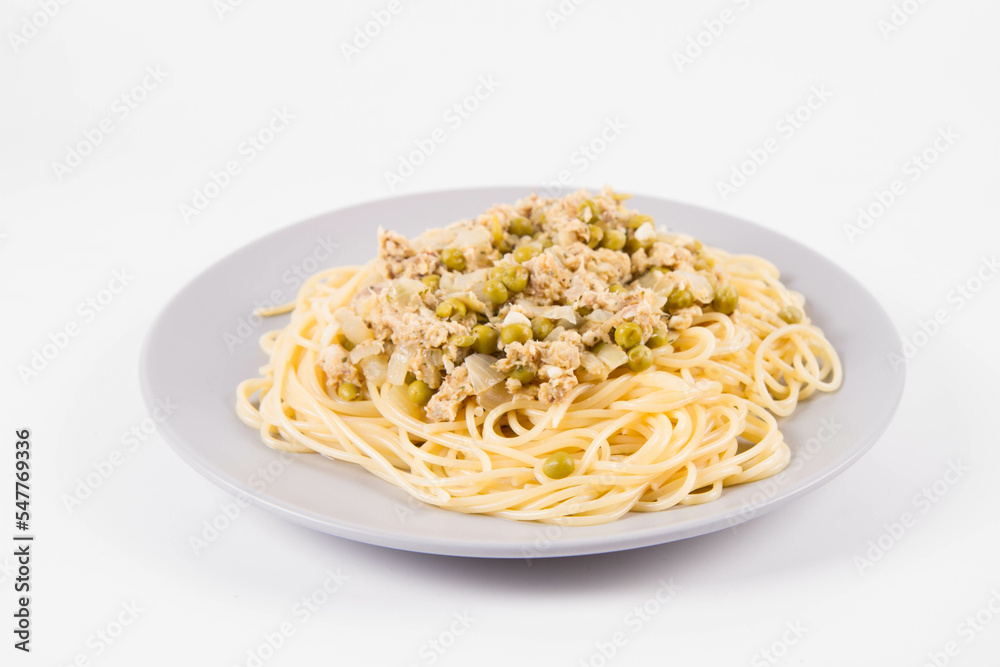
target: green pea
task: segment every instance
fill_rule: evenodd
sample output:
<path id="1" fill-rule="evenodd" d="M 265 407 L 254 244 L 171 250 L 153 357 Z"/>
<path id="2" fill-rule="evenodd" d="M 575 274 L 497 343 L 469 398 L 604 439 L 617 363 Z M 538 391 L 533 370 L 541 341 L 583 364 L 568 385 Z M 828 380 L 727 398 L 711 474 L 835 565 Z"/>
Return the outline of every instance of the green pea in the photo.
<path id="1" fill-rule="evenodd" d="M 609 286 L 609 292 L 614 293 L 622 293 L 628 291 L 621 283 L 616 283 Z"/>
<path id="2" fill-rule="evenodd" d="M 477 353 L 484 354 L 492 354 L 497 351 L 499 336 L 498 332 L 491 327 L 484 325 L 477 325 L 472 330 L 472 335 L 476 337 L 472 347 Z"/>
<path id="3" fill-rule="evenodd" d="M 412 372 L 407 371 L 404 378 L 404 384 L 408 385 L 415 381 L 415 377 Z"/>
<path id="4" fill-rule="evenodd" d="M 486 280 L 484 287 L 484 292 L 488 300 L 495 305 L 500 305 L 507 301 L 509 293 L 502 280 L 494 279 Z"/>
<path id="5" fill-rule="evenodd" d="M 805 314 L 797 307 L 793 305 L 789 305 L 784 307 L 778 311 L 778 317 L 789 324 L 795 324 L 801 322 Z"/>
<path id="6" fill-rule="evenodd" d="M 609 229 L 604 234 L 604 236 L 601 242 L 602 247 L 616 251 L 622 250 L 625 246 L 627 240 L 627 236 L 625 232 L 619 230 Z"/>
<path id="7" fill-rule="evenodd" d="M 543 464 L 542 469 L 543 473 L 551 479 L 562 479 L 572 474 L 575 469 L 575 462 L 572 456 L 564 451 L 559 451 L 549 456 Z"/>
<path id="8" fill-rule="evenodd" d="M 694 268 L 698 271 L 709 271 L 714 269 L 716 263 L 714 258 L 706 257 L 698 257 L 694 262 Z"/>
<path id="9" fill-rule="evenodd" d="M 335 342 L 348 351 L 353 350 L 355 346 L 342 332 L 338 332 L 335 337 Z"/>
<path id="10" fill-rule="evenodd" d="M 464 271 L 466 267 L 466 262 L 465 257 L 461 250 L 457 248 L 447 248 L 441 251 L 441 260 L 446 267 L 454 271 Z"/>
<path id="11" fill-rule="evenodd" d="M 512 249 L 511 243 L 504 238 L 497 247 L 499 251 L 503 254 L 509 253 Z"/>
<path id="12" fill-rule="evenodd" d="M 540 245 L 543 250 L 550 247 L 554 245 L 552 240 L 546 235 L 539 234 L 535 236 L 535 239 Z"/>
<path id="13" fill-rule="evenodd" d="M 653 219 L 650 215 L 638 214 L 628 220 L 627 227 L 631 229 L 637 229 L 647 222 L 653 224 Z"/>
<path id="14" fill-rule="evenodd" d="M 454 311 L 454 309 L 450 299 L 441 302 L 436 306 L 435 313 L 438 318 L 445 319 L 450 318 Z"/>
<path id="15" fill-rule="evenodd" d="M 456 318 L 456 319 L 464 317 L 467 312 L 465 304 L 457 299 L 450 298 L 438 304 L 435 311 L 436 316 L 443 319 Z"/>
<path id="16" fill-rule="evenodd" d="M 656 329 L 646 341 L 645 346 L 651 349 L 661 347 L 669 343 L 668 335 L 666 330 Z"/>
<path id="17" fill-rule="evenodd" d="M 532 223 L 528 220 L 522 217 L 516 217 L 511 220 L 509 224 L 509 232 L 519 237 L 526 236 L 530 236 L 534 231 Z"/>
<path id="18" fill-rule="evenodd" d="M 491 220 L 491 235 L 494 246 L 499 246 L 503 241 L 504 236 L 501 224 L 498 216 L 494 215 Z"/>
<path id="19" fill-rule="evenodd" d="M 481 325 L 486 324 L 490 321 L 489 320 L 488 316 L 484 313 L 475 312 L 474 314 L 476 319 L 476 323 Z"/>
<path id="20" fill-rule="evenodd" d="M 536 257 L 541 251 L 539 247 L 533 244 L 529 244 L 518 247 L 514 252 L 514 260 L 519 263 L 522 263 Z"/>
<path id="21" fill-rule="evenodd" d="M 635 372 L 646 370 L 652 365 L 653 357 L 651 349 L 646 345 L 640 344 L 631 348 L 628 352 L 628 356 L 627 367 L 631 370 Z"/>
<path id="22" fill-rule="evenodd" d="M 642 341 L 642 331 L 639 326 L 631 322 L 624 322 L 615 329 L 614 338 L 616 343 L 623 349 L 627 350 L 639 345 Z"/>
<path id="23" fill-rule="evenodd" d="M 354 384 L 348 383 L 341 383 L 338 388 L 337 393 L 340 398 L 346 401 L 353 401 L 357 399 L 359 394 L 358 389 Z"/>
<path id="24" fill-rule="evenodd" d="M 509 372 L 509 377 L 519 381 L 523 385 L 529 384 L 536 378 L 536 371 L 528 367 L 522 366 L 516 366 Z"/>
<path id="25" fill-rule="evenodd" d="M 596 224 L 588 224 L 589 235 L 588 246 L 595 249 L 601 242 L 604 236 L 605 230 L 600 226 Z"/>
<path id="26" fill-rule="evenodd" d="M 690 307 L 693 303 L 693 297 L 690 291 L 686 289 L 676 289 L 668 297 L 666 305 L 669 310 L 677 310 Z"/>
<path id="27" fill-rule="evenodd" d="M 597 204 L 591 199 L 587 199 L 578 207 L 577 214 L 579 219 L 585 222 L 591 222 L 600 218 L 600 210 Z"/>
<path id="28" fill-rule="evenodd" d="M 532 339 L 532 330 L 530 326 L 522 323 L 515 323 L 503 326 L 500 335 L 502 341 L 506 344 L 510 344 L 516 342 L 525 343 Z"/>
<path id="29" fill-rule="evenodd" d="M 416 405 L 423 406 L 427 404 L 433 395 L 431 388 L 423 381 L 416 380 L 408 385 L 407 391 L 410 401 Z"/>
<path id="30" fill-rule="evenodd" d="M 582 306 L 577 309 L 576 313 L 582 317 L 586 317 L 592 313 L 593 309 L 588 306 Z"/>
<path id="31" fill-rule="evenodd" d="M 716 289 L 712 303 L 713 307 L 717 312 L 728 315 L 732 314 L 737 308 L 739 297 L 737 290 L 732 285 L 725 285 Z"/>
<path id="32" fill-rule="evenodd" d="M 428 286 L 432 290 L 436 290 L 439 286 L 440 280 L 440 276 L 436 275 L 428 275 L 421 278 L 421 282 Z"/>
<path id="33" fill-rule="evenodd" d="M 503 284 L 512 292 L 522 292 L 527 286 L 529 277 L 529 273 L 527 269 L 520 265 L 505 268 L 501 279 Z"/>
<path id="34" fill-rule="evenodd" d="M 448 340 L 448 344 L 451 345 L 462 348 L 470 347 L 476 342 L 476 336 L 469 334 L 457 334 L 452 336 Z"/>
<path id="35" fill-rule="evenodd" d="M 533 335 L 536 340 L 544 340 L 554 330 L 555 326 L 550 320 L 542 317 L 537 317 L 532 320 L 532 327 Z"/>
<path id="36" fill-rule="evenodd" d="M 630 236 L 627 240 L 623 249 L 625 253 L 631 254 L 639 250 L 642 246 L 638 240 L 633 237 L 635 236 Z"/>

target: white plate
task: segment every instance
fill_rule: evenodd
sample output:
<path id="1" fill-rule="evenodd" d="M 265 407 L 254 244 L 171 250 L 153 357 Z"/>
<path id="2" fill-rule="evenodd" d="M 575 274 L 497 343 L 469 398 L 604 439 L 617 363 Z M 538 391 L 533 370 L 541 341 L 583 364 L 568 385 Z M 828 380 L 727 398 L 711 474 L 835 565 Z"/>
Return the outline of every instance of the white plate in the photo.
<path id="1" fill-rule="evenodd" d="M 364 262 L 375 255 L 377 225 L 409 235 L 475 215 L 497 202 L 513 202 L 532 191 L 530 187 L 500 187 L 427 193 L 368 203 L 316 217 L 279 231 L 241 248 L 194 279 L 167 305 L 148 335 L 141 359 L 142 386 L 147 405 L 168 396 L 181 407 L 159 429 L 177 453 L 195 469 L 226 490 L 300 524 L 344 538 L 410 551 L 475 557 L 532 558 L 600 553 L 658 544 L 720 530 L 772 510 L 832 479 L 865 453 L 888 426 L 903 391 L 904 373 L 891 369 L 886 355 L 899 350 L 899 339 L 886 313 L 860 284 L 821 255 L 777 233 L 724 214 L 647 196 L 635 196 L 629 205 L 675 230 L 693 234 L 708 244 L 765 257 L 778 266 L 788 286 L 805 294 L 810 314 L 840 352 L 846 377 L 840 392 L 814 396 L 780 424 L 794 455 L 788 469 L 777 478 L 728 488 L 718 501 L 655 513 L 636 513 L 602 526 L 566 528 L 457 513 L 423 505 L 356 466 L 313 455 L 280 455 L 261 443 L 256 432 L 242 424 L 234 414 L 235 386 L 255 374 L 266 358 L 256 342 L 262 332 L 284 325 L 287 316 L 257 323 L 250 316 L 254 303 L 292 299 L 301 275 L 326 267 Z"/>

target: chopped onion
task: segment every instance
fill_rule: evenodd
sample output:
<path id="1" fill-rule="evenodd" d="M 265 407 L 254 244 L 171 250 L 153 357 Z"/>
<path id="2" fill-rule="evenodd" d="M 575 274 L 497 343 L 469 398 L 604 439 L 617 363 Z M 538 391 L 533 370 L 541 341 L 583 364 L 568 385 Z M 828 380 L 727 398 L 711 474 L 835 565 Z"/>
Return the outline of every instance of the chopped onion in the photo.
<path id="1" fill-rule="evenodd" d="M 373 338 L 373 335 L 364 322 L 359 316 L 352 314 L 351 316 L 343 320 L 341 324 L 342 331 L 349 340 L 356 345 L 364 342 Z"/>
<path id="2" fill-rule="evenodd" d="M 604 322 L 612 318 L 615 315 L 609 311 L 601 309 L 596 309 L 584 318 L 590 321 L 599 323 Z"/>
<path id="3" fill-rule="evenodd" d="M 422 355 L 424 364 L 433 367 L 441 367 L 443 364 L 444 351 L 440 349 L 429 349 L 423 351 Z"/>
<path id="4" fill-rule="evenodd" d="M 457 232 L 453 229 L 445 228 L 430 229 L 422 233 L 412 241 L 413 247 L 417 249 L 429 248 L 430 249 L 439 250 L 451 245 Z"/>
<path id="5" fill-rule="evenodd" d="M 606 365 L 591 352 L 583 352 L 581 356 L 581 370 L 577 370 L 577 376 L 580 381 L 585 382 L 600 379 L 607 376 L 608 372 Z"/>
<path id="6" fill-rule="evenodd" d="M 660 280 L 663 274 L 653 271 L 648 271 L 634 281 L 634 285 L 646 288 L 654 288 Z"/>
<path id="7" fill-rule="evenodd" d="M 487 273 L 485 269 L 481 269 L 468 273 L 464 273 L 456 275 L 451 282 L 449 289 L 462 292 L 470 291 L 476 283 L 482 283 L 486 281 Z"/>
<path id="8" fill-rule="evenodd" d="M 368 357 L 382 353 L 383 344 L 374 340 L 368 340 L 356 345 L 354 349 L 350 351 L 349 356 L 350 363 L 357 364 Z"/>
<path id="9" fill-rule="evenodd" d="M 484 354 L 473 354 L 465 359 L 464 363 L 468 370 L 470 384 L 474 393 L 479 394 L 504 381 L 507 377 L 495 368 L 494 364 L 496 360 L 491 356 Z"/>
<path id="10" fill-rule="evenodd" d="M 606 343 L 601 343 L 593 349 L 593 354 L 611 370 L 612 370 L 624 364 L 628 361 L 628 354 L 617 345 Z"/>
<path id="11" fill-rule="evenodd" d="M 410 363 L 415 351 L 413 347 L 409 345 L 399 345 L 393 352 L 388 361 L 386 381 L 393 385 L 399 386 L 404 384 L 406 374 L 409 370 Z"/>
<path id="12" fill-rule="evenodd" d="M 521 324 L 531 326 L 530 320 L 523 314 L 514 310 L 510 310 L 503 321 L 503 326 L 507 326 L 515 324 Z"/>
<path id="13" fill-rule="evenodd" d="M 513 396 L 510 394 L 502 383 L 498 383 L 477 396 L 478 403 L 484 410 L 491 410 L 497 407 L 513 400 Z"/>
<path id="14" fill-rule="evenodd" d="M 387 291 L 386 296 L 387 301 L 395 305 L 404 307 L 408 305 L 422 293 L 430 288 L 427 285 L 418 280 L 406 278 L 395 279 Z"/>
<path id="15" fill-rule="evenodd" d="M 524 300 L 519 300 L 515 305 L 519 310 L 530 318 L 541 317 L 552 320 L 567 320 L 572 324 L 576 324 L 576 311 L 570 306 L 542 306 L 534 304 Z"/>
<path id="16" fill-rule="evenodd" d="M 453 241 L 453 245 L 461 248 L 481 246 L 490 244 L 491 238 L 491 232 L 481 225 L 469 228 L 459 230 Z"/>
<path id="17" fill-rule="evenodd" d="M 335 319 L 339 322 L 343 322 L 355 314 L 350 308 L 342 306 L 336 309 L 333 314 Z"/>
<path id="18" fill-rule="evenodd" d="M 382 354 L 365 357 L 359 365 L 360 369 L 366 380 L 370 381 L 379 386 L 385 383 L 387 376 L 388 363 L 386 355 Z"/>
<path id="19" fill-rule="evenodd" d="M 642 242 L 651 241 L 656 238 L 656 231 L 652 224 L 648 222 L 645 222 L 635 231 L 634 236 L 636 240 Z"/>
<path id="20" fill-rule="evenodd" d="M 551 342 L 559 340 L 559 336 L 566 330 L 564 326 L 556 326 L 544 340 L 547 342 Z"/>

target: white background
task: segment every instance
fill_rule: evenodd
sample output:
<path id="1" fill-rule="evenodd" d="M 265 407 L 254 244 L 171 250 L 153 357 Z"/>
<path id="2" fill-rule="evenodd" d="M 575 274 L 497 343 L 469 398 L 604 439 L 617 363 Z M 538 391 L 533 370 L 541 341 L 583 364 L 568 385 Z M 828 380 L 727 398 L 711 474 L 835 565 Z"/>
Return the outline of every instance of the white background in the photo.
<path id="1" fill-rule="evenodd" d="M 229 12 L 209 0 L 164 3 L 17 1 L 3 3 L 0 54 L 0 292 L 3 298 L 2 430 L 4 483 L 0 537 L 13 532 L 13 431 L 32 428 L 34 475 L 33 652 L 13 651 L 11 556 L 2 548 L 3 664 L 246 665 L 266 636 L 288 621 L 295 631 L 264 664 L 490 665 L 524 664 L 913 665 L 994 665 L 1000 644 L 998 568 L 996 374 L 998 280 L 975 281 L 1000 245 L 996 222 L 1000 52 L 995 32 L 1000 6 L 987 0 L 909 1 L 890 33 L 891 0 L 866 1 L 564 2 L 568 15 L 556 23 L 557 2 L 403 2 L 387 26 L 348 59 L 343 49 L 386 3 L 244 2 Z M 731 531 L 633 552 L 528 563 L 446 558 L 392 551 L 321 535 L 250 507 L 206 549 L 196 554 L 188 541 L 232 499 L 185 466 L 155 434 L 129 452 L 121 437 L 149 417 L 138 392 L 137 353 L 152 319 L 169 297 L 198 272 L 249 240 L 314 214 L 393 194 L 384 175 L 438 126 L 446 137 L 394 193 L 494 184 L 541 184 L 567 170 L 574 185 L 602 185 L 696 203 L 758 221 L 817 249 L 863 280 L 886 307 L 902 335 L 915 343 L 902 407 L 885 437 L 850 471 L 791 506 Z M 844 228 L 898 178 L 904 191 L 869 228 L 850 238 Z M 336 570 L 350 578 L 305 623 L 291 609 Z M 778 149 L 725 199 L 717 186 L 771 136 Z M 195 216 L 181 211 L 230 159 L 241 171 Z M 17 370 L 71 322 L 80 330 L 34 377 Z M 275 108 L 295 118 L 249 161 L 239 145 L 267 125 Z M 64 500 L 117 449 L 122 463 L 71 511 Z M 481 76 L 499 83 L 457 127 L 444 114 L 474 92 Z M 777 124 L 807 101 L 816 86 L 832 95 L 802 123 L 790 137 Z M 915 181 L 906 165 L 951 129 L 950 146 Z M 111 128 L 69 173 L 60 167 L 104 118 Z M 78 305 L 102 293 L 121 269 L 129 283 L 93 316 Z M 625 128 L 591 160 L 579 153 L 611 119 Z M 114 625 L 125 604 L 142 610 L 109 645 L 96 633 Z M 940 309 L 947 320 L 930 336 L 913 334 Z M 654 601 L 661 579 L 679 587 L 667 604 Z M 699 35 L 705 47 L 687 64 L 676 59 Z M 971 280 L 972 299 L 956 298 L 955 287 Z M 147 67 L 164 73 L 141 90 Z M 781 657 L 772 663 L 760 652 L 773 646 Z M 470 628 L 454 623 L 455 613 L 471 616 Z M 452 646 L 440 654 L 429 646 L 433 639 Z M 633 609 L 645 605 L 651 613 L 640 623 Z"/>

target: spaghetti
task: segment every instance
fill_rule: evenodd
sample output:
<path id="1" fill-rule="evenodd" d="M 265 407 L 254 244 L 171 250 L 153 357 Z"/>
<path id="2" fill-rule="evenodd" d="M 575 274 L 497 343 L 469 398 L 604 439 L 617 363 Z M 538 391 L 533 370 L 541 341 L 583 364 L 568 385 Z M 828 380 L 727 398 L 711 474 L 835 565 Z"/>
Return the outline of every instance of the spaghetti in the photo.
<path id="1" fill-rule="evenodd" d="M 756 256 L 734 255 L 661 230 L 650 240 L 647 218 L 624 209 L 623 198 L 607 190 L 592 199 L 584 190 L 559 201 L 532 197 L 452 226 L 453 234 L 421 237 L 408 246 L 383 234 L 380 258 L 362 266 L 338 267 L 315 274 L 299 290 L 288 325 L 261 338 L 269 360 L 259 376 L 238 385 L 237 413 L 274 450 L 316 454 L 358 465 L 428 504 L 456 511 L 567 525 L 593 525 L 615 520 L 630 512 L 648 512 L 716 500 L 726 486 L 764 479 L 784 469 L 791 456 L 775 417 L 786 416 L 815 391 L 836 391 L 843 377 L 836 351 L 804 313 L 804 296 L 785 288 L 774 265 Z M 603 249 L 629 257 L 623 273 L 593 278 L 595 267 L 582 260 L 567 280 L 587 280 L 585 291 L 570 281 L 546 297 L 541 290 L 546 255 L 562 266 L 574 266 L 566 253 L 587 253 L 601 258 Z M 530 244 L 540 251 L 519 263 L 528 268 L 528 287 L 499 303 L 487 299 L 490 276 L 516 265 L 517 248 Z M 501 230 L 483 245 L 491 249 L 479 269 L 467 244 L 459 244 L 469 262 L 461 271 L 440 262 L 466 229 Z M 590 236 L 624 229 L 626 246 L 592 244 L 564 232 L 580 220 Z M 465 310 L 442 318 L 439 306 L 463 291 L 462 276 L 472 276 Z M 422 320 L 448 328 L 443 344 L 433 329 L 418 329 L 424 347 L 415 352 L 405 333 Z M 531 339 L 510 338 L 506 330 L 531 316 Z M 492 349 L 471 333 L 482 326 L 501 334 Z M 625 304 L 616 311 L 578 305 L 587 298 Z M 440 279 L 422 282 L 428 289 L 407 290 L 427 270 Z M 658 253 L 674 263 L 642 265 Z M 476 381 L 476 359 L 489 362 Z M 577 294 L 567 318 L 566 294 Z M 732 310 L 719 294 L 739 299 Z M 712 292 L 698 295 L 703 276 Z M 650 302 L 658 307 L 648 322 Z"/>

